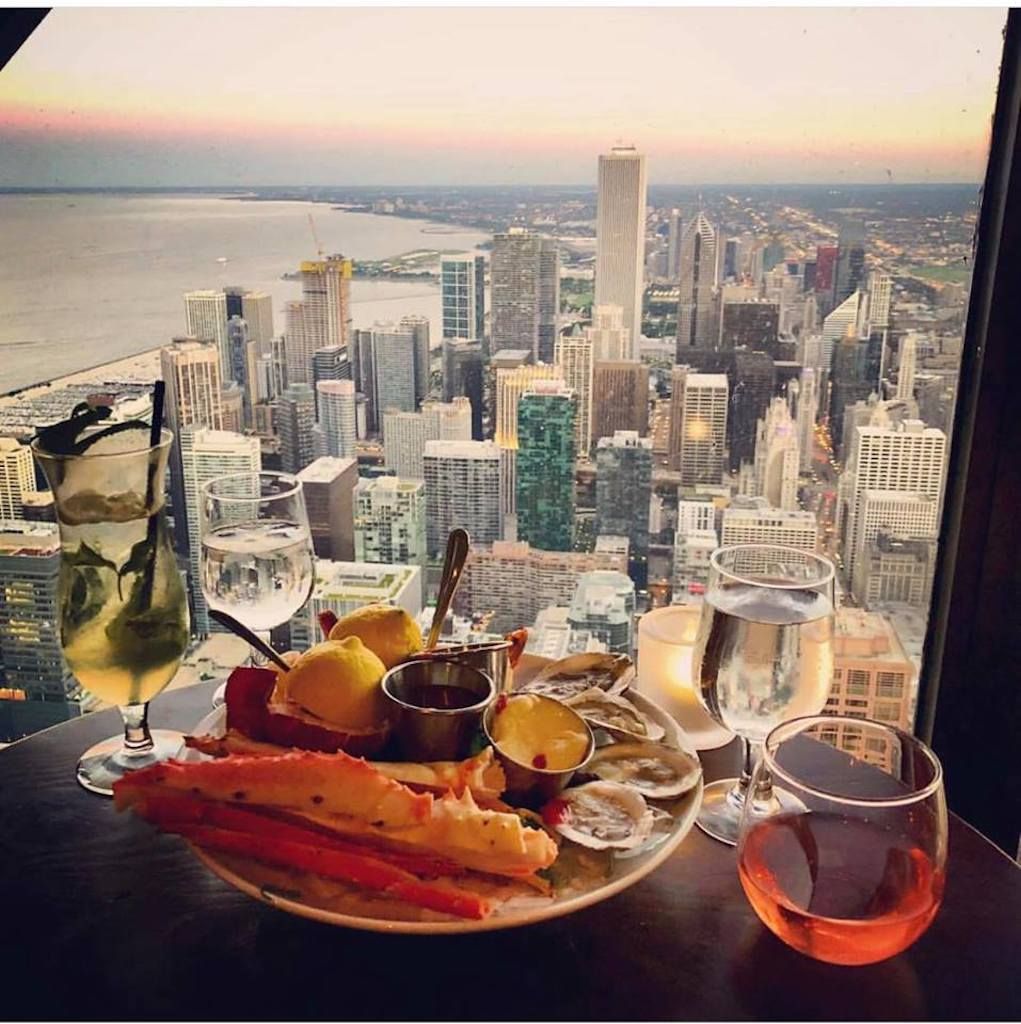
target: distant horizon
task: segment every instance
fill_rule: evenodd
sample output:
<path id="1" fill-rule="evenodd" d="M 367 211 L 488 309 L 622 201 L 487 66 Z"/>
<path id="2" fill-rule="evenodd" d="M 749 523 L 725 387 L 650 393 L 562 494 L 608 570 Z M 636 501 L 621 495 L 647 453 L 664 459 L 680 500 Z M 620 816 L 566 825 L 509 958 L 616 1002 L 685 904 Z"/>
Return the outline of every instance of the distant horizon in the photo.
<path id="1" fill-rule="evenodd" d="M 238 186 L 212 183 L 164 185 L 133 185 L 129 184 L 36 186 L 32 185 L 0 185 L 0 194 L 17 193 L 105 192 L 129 191 L 159 192 L 192 191 L 229 192 L 238 193 L 272 189 L 291 189 L 300 190 L 319 189 L 388 191 L 406 189 L 438 190 L 459 188 L 487 190 L 510 189 L 597 190 L 596 183 L 509 182 L 503 183 L 411 183 L 397 184 L 320 183 L 314 184 L 276 183 Z M 648 188 L 678 188 L 683 189 L 712 188 L 758 189 L 775 188 L 867 188 L 871 189 L 894 188 L 982 188 L 984 181 L 949 180 L 939 181 L 874 182 L 868 181 L 811 181 L 741 182 L 709 181 L 689 183 L 683 182 L 648 182 Z"/>
<path id="2" fill-rule="evenodd" d="M 213 180 L 248 189 L 259 181 L 316 183 L 345 178 L 377 187 L 442 187 L 453 179 L 496 188 L 532 182 L 595 182 L 598 156 L 625 142 L 643 154 L 652 180 L 746 184 L 970 184 L 985 168 L 1002 51 L 1005 8 L 420 7 L 244 8 L 54 8 L 0 72 L 0 185 L 48 188 L 157 186 L 170 189 Z M 413 177 L 423 185 L 377 185 Z"/>

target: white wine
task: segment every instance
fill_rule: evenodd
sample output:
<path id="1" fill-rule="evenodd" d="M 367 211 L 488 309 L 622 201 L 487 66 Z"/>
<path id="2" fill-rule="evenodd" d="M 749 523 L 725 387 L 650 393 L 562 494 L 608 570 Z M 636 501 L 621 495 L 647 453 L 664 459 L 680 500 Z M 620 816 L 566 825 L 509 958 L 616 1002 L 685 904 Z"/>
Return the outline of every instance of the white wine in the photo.
<path id="1" fill-rule="evenodd" d="M 205 533 L 202 538 L 202 590 L 209 607 L 232 615 L 254 631 L 267 631 L 287 621 L 300 610 L 309 597 L 313 586 L 313 563 L 309 527 L 282 519 L 223 524 Z"/>
<path id="2" fill-rule="evenodd" d="M 708 593 L 694 652 L 695 677 L 703 703 L 711 715 L 724 726 L 755 743 L 761 743 L 774 726 L 790 718 L 819 713 L 824 706 L 833 680 L 833 607 L 828 596 L 809 589 L 770 588 L 765 579 L 760 586 L 732 582 Z"/>

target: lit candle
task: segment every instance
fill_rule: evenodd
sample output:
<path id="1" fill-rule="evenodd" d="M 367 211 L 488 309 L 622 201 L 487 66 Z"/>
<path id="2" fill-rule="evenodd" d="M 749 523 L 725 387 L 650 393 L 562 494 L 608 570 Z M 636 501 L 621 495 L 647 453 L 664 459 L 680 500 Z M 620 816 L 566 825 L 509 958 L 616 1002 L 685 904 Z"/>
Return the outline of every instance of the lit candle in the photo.
<path id="1" fill-rule="evenodd" d="M 714 721 L 704 709 L 697 695 L 692 676 L 692 658 L 701 610 L 699 605 L 672 605 L 647 612 L 639 619 L 637 666 L 639 691 L 669 712 L 685 731 L 695 749 L 709 749 L 725 745 L 734 735 Z"/>

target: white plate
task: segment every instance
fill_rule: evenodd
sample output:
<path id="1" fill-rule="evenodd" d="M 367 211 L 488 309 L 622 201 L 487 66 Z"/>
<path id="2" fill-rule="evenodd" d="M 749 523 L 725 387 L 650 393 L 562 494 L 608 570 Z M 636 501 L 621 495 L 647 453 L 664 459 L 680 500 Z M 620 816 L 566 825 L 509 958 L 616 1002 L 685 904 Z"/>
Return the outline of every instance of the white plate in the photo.
<path id="1" fill-rule="evenodd" d="M 701 804 L 703 785 L 701 778 L 693 790 L 674 801 L 654 801 L 671 809 L 672 825 L 635 851 L 613 856 L 584 852 L 580 855 L 599 861 L 604 855 L 608 869 L 605 875 L 583 891 L 552 897 L 533 895 L 511 898 L 483 920 L 457 920 L 380 898 L 339 890 L 311 877 L 292 874 L 238 858 L 229 858 L 193 847 L 195 855 L 220 878 L 250 896 L 290 913 L 330 924 L 370 931 L 415 934 L 447 934 L 489 931 L 518 927 L 570 914 L 603 901 L 632 886 L 653 871 L 675 851 L 691 829 Z M 664 741 L 694 755 L 689 739 L 674 719 L 651 700 L 632 690 L 626 696 L 667 731 Z M 219 707 L 197 724 L 194 733 L 221 733 L 225 725 L 225 710 Z M 526 656 L 515 671 L 516 683 L 526 681 L 548 659 Z M 185 758 L 192 759 L 196 752 L 186 751 Z"/>

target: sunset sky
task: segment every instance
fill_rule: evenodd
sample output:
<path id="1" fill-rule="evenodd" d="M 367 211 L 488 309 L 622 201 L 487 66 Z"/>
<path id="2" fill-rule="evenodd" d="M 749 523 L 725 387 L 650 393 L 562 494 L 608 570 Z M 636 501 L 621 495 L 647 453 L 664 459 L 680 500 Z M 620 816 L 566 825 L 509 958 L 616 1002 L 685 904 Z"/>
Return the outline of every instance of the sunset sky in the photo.
<path id="1" fill-rule="evenodd" d="M 651 183 L 687 183 L 980 181 L 983 174 L 1005 16 L 1003 9 L 917 8 L 303 8 L 55 9 L 0 74 L 0 185 L 502 184 L 595 182 L 595 155 L 622 138 L 648 154 Z"/>

